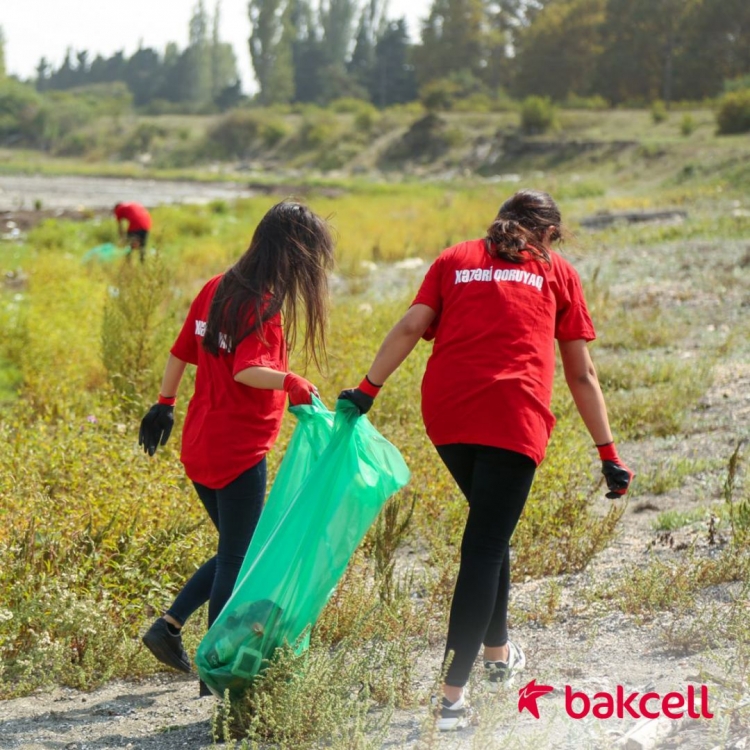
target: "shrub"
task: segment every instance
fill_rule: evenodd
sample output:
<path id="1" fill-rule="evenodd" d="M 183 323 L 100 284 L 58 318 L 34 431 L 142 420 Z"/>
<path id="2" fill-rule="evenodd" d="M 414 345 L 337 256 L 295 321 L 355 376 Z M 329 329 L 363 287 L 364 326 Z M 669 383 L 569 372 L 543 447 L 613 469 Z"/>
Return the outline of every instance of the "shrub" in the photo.
<path id="1" fill-rule="evenodd" d="M 354 119 L 354 128 L 359 133 L 369 134 L 373 129 L 379 120 L 380 116 L 377 110 L 373 105 L 367 104 L 363 104 L 355 114 Z"/>
<path id="2" fill-rule="evenodd" d="M 459 92 L 459 85 L 448 79 L 440 79 L 429 82 L 420 89 L 419 96 L 420 101 L 428 112 L 452 109 L 453 103 Z"/>
<path id="3" fill-rule="evenodd" d="M 721 99 L 717 113 L 718 133 L 723 135 L 750 132 L 750 88 L 727 93 Z"/>
<path id="4" fill-rule="evenodd" d="M 101 338 L 102 346 L 102 358 L 110 383 L 125 405 L 130 403 L 141 409 L 140 399 L 141 395 L 154 393 L 161 373 L 155 364 L 158 354 L 167 350 L 168 344 L 160 334 L 160 308 L 167 292 L 169 281 L 169 270 L 157 255 L 147 266 L 142 267 L 134 263 L 125 263 L 119 270 L 110 287 L 104 310 Z"/>
<path id="5" fill-rule="evenodd" d="M 32 87 L 20 83 L 12 79 L 8 79 L 0 82 L 0 140 L 10 143 L 23 143 L 29 145 L 38 145 L 44 130 L 46 114 L 42 104 L 42 99 Z"/>
<path id="6" fill-rule="evenodd" d="M 562 106 L 566 109 L 573 109 L 597 111 L 607 110 L 610 106 L 606 99 L 599 95 L 587 97 L 580 96 L 576 94 L 569 94 Z"/>
<path id="7" fill-rule="evenodd" d="M 265 147 L 272 148 L 289 135 L 289 129 L 285 122 L 279 118 L 270 118 L 261 125 L 260 132 L 260 137 L 261 141 Z"/>
<path id="8" fill-rule="evenodd" d="M 687 137 L 691 135 L 694 131 L 696 127 L 695 121 L 693 117 L 690 113 L 685 113 L 681 121 L 680 127 L 680 131 L 683 136 Z"/>
<path id="9" fill-rule="evenodd" d="M 521 130 L 527 134 L 535 134 L 544 133 L 555 127 L 557 118 L 556 110 L 549 97 L 530 96 L 523 101 L 521 107 Z"/>
<path id="10" fill-rule="evenodd" d="M 664 102 L 660 100 L 655 100 L 651 106 L 651 117 L 654 124 L 660 124 L 668 119 L 668 111 Z"/>
<path id="11" fill-rule="evenodd" d="M 208 132 L 206 138 L 206 152 L 218 158 L 242 158 L 246 156 L 255 140 L 258 138 L 261 125 L 260 119 L 257 113 L 246 110 L 234 110 L 226 115 L 214 126 Z"/>
<path id="12" fill-rule="evenodd" d="M 317 148 L 328 142 L 332 141 L 338 132 L 338 123 L 333 115 L 321 113 L 322 114 L 306 114 L 303 119 L 298 132 L 298 138 L 300 146 L 305 149 Z"/>
<path id="13" fill-rule="evenodd" d="M 333 100 L 327 107 L 332 111 L 338 113 L 347 113 L 356 114 L 365 109 L 372 107 L 370 102 L 352 97 L 343 97 L 338 99 Z"/>
<path id="14" fill-rule="evenodd" d="M 476 93 L 456 101 L 453 107 L 456 111 L 469 112 L 489 112 L 493 110 L 495 102 L 489 95 L 481 93 Z"/>
<path id="15" fill-rule="evenodd" d="M 122 156 L 127 159 L 132 158 L 138 155 L 150 151 L 156 140 L 166 136 L 167 132 L 163 127 L 151 122 L 141 122 L 125 143 L 122 150 Z"/>

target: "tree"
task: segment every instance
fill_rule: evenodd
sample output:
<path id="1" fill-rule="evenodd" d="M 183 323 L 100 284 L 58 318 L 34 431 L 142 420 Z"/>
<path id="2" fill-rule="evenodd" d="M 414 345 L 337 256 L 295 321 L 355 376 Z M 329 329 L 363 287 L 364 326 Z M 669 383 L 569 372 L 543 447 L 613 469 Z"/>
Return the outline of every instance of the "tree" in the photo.
<path id="1" fill-rule="evenodd" d="M 231 103 L 232 98 L 236 99 L 239 94 L 239 80 L 236 57 L 232 46 L 221 41 L 219 36 L 220 14 L 220 2 L 217 2 L 215 7 L 211 45 L 211 100 L 217 104 L 221 98 L 225 103 Z M 235 97 L 230 96 L 230 89 L 235 91 Z"/>
<path id="2" fill-rule="evenodd" d="M 212 85 L 211 74 L 211 53 L 209 39 L 209 20 L 202 0 L 198 0 L 189 23 L 189 45 L 183 53 L 181 62 L 182 74 L 181 99 L 192 102 L 198 105 L 205 105 L 211 102 Z"/>
<path id="3" fill-rule="evenodd" d="M 143 106 L 157 97 L 160 86 L 163 70 L 158 53 L 154 49 L 140 47 L 127 61 L 125 67 L 125 81 L 133 96 L 133 101 L 136 106 Z"/>
<path id="4" fill-rule="evenodd" d="M 45 91 L 48 87 L 50 71 L 50 65 L 45 57 L 42 57 L 36 67 L 36 87 L 37 91 Z"/>
<path id="5" fill-rule="evenodd" d="M 702 0 L 608 0 L 605 19 L 602 29 L 603 51 L 598 68 L 597 93 L 616 103 L 630 100 L 647 102 L 659 99 L 669 102 L 673 97 L 674 65 L 679 56 L 686 37 L 686 23 L 693 5 Z"/>
<path id="6" fill-rule="evenodd" d="M 482 0 L 434 0 L 429 15 L 424 23 L 422 30 L 421 45 L 415 49 L 415 62 L 417 78 L 420 84 L 446 77 L 457 71 L 466 70 L 479 77 L 486 63 L 486 37 L 484 27 L 485 14 Z"/>
<path id="7" fill-rule="evenodd" d="M 0 25 L 0 81 L 6 77 L 5 48 L 5 39 L 3 30 Z"/>
<path id="8" fill-rule="evenodd" d="M 521 96 L 535 95 L 551 97 L 559 101 L 565 99 L 569 94 L 588 95 L 592 92 L 599 60 L 603 51 L 601 30 L 605 20 L 606 0 L 563 0 L 548 5 L 538 13 L 533 23 L 519 31 L 517 43 L 515 90 Z"/>
<path id="9" fill-rule="evenodd" d="M 373 67 L 368 86 L 371 99 L 377 106 L 382 107 L 415 100 L 417 96 L 417 84 L 414 66 L 411 62 L 412 45 L 409 40 L 405 19 L 401 19 L 388 23 L 379 36 L 375 47 Z"/>
<path id="10" fill-rule="evenodd" d="M 704 0 L 699 3 L 692 4 L 684 24 L 685 43 L 675 61 L 675 72 L 674 76 L 675 98 L 695 100 L 713 96 L 720 93 L 726 81 L 750 74 L 750 4 L 744 0 Z"/>
<path id="11" fill-rule="evenodd" d="M 370 0 L 363 8 L 359 20 L 353 53 L 347 67 L 349 72 L 357 83 L 369 89 L 375 58 L 375 47 L 387 24 L 384 0 Z"/>
<path id="12" fill-rule="evenodd" d="M 321 3 L 320 18 L 323 31 L 323 39 L 330 63 L 340 69 L 344 69 L 352 41 L 353 22 L 356 11 L 356 0 L 325 0 Z"/>
<path id="13" fill-rule="evenodd" d="M 295 36 L 291 24 L 291 14 L 294 9 L 294 4 L 286 0 L 250 0 L 248 7 L 249 16 L 252 28 L 249 44 L 252 63 L 260 88 L 259 99 L 263 104 L 290 101 L 294 93 L 294 72 L 292 64 L 292 43 Z"/>

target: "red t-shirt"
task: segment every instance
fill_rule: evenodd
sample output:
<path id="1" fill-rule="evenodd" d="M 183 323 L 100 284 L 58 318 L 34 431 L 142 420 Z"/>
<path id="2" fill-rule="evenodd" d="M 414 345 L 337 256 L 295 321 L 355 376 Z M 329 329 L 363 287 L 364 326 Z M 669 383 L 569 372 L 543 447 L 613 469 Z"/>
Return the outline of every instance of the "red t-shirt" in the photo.
<path id="1" fill-rule="evenodd" d="M 594 340 L 595 332 L 586 306 L 578 274 L 566 260 L 551 252 L 551 265 L 530 258 L 520 265 L 490 256 L 483 240 L 470 240 L 443 251 L 430 268 L 413 303 L 427 305 L 439 314 L 424 336 L 435 341 L 422 383 L 422 410 L 426 431 L 434 444 L 467 443 L 498 447 L 529 455 L 537 464 L 542 461 L 555 419 L 550 409 L 555 363 L 554 340 Z"/>
<path id="2" fill-rule="evenodd" d="M 127 231 L 131 232 L 143 230 L 150 231 L 152 221 L 149 213 L 145 207 L 137 203 L 123 203 L 114 208 L 114 214 L 118 220 L 128 220 L 128 226 Z"/>
<path id="3" fill-rule="evenodd" d="M 257 334 L 248 335 L 231 352 L 222 347 L 218 356 L 211 355 L 202 345 L 209 308 L 221 276 L 216 276 L 205 285 L 193 302 L 181 331 L 170 351 L 174 356 L 197 367 L 195 391 L 189 403 L 183 429 L 181 457 L 188 477 L 195 482 L 216 489 L 224 487 L 246 470 L 257 464 L 272 447 L 278 435 L 285 407 L 286 394 L 281 390 L 256 389 L 235 381 L 233 376 L 248 367 L 262 366 L 281 371 L 287 371 L 287 351 L 280 315 L 276 315 L 263 325 L 264 344 Z"/>

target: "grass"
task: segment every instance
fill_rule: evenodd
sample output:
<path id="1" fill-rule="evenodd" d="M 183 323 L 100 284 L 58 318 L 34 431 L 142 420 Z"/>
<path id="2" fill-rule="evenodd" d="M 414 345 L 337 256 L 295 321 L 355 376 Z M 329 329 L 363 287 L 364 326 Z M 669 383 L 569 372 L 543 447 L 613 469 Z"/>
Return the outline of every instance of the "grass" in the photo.
<path id="1" fill-rule="evenodd" d="M 0 245 L 2 268 L 21 268 L 30 280 L 24 288 L 0 293 L 2 383 L 7 383 L 0 421 L 4 452 L 0 464 L 0 696 L 22 695 L 55 683 L 89 689 L 111 678 L 145 677 L 159 667 L 138 648 L 136 635 L 211 551 L 215 540 L 178 462 L 182 405 L 171 441 L 152 460 L 135 450 L 138 416 L 155 395 L 167 350 L 201 281 L 224 269 L 245 248 L 255 224 L 276 198 L 265 196 L 238 202 L 187 208 L 167 206 L 155 210 L 154 242 L 160 252 L 143 267 L 80 263 L 86 250 L 113 237 L 110 221 L 46 222 L 29 233 L 22 245 Z M 425 704 L 419 668 L 442 647 L 467 507 L 422 431 L 418 394 L 429 347 L 421 343 L 384 389 L 370 418 L 407 458 L 414 479 L 372 527 L 314 629 L 311 647 L 303 661 L 285 651 L 246 697 L 217 720 L 216 736 L 250 746 L 377 748 L 392 711 Z M 538 185 L 561 197 L 563 213 L 574 220 L 597 210 L 655 206 L 667 201 L 690 208 L 689 221 L 672 227 L 633 227 L 578 234 L 567 250 L 580 270 L 600 337 L 592 348 L 618 442 L 685 434 L 687 414 L 712 383 L 712 368 L 743 344 L 741 333 L 706 344 L 699 335 L 705 323 L 685 312 L 697 294 L 687 281 L 702 271 L 701 256 L 689 252 L 691 241 L 712 236 L 707 202 L 715 199 L 715 182 L 651 189 L 607 180 L 608 163 L 582 179 L 570 170 L 536 177 Z M 329 366 L 326 374 L 308 373 L 330 405 L 341 388 L 360 381 L 377 345 L 412 297 L 378 287 L 378 276 L 363 273 L 363 260 L 381 266 L 414 255 L 430 260 L 443 247 L 465 237 L 480 236 L 495 209 L 518 183 L 424 183 L 374 184 L 348 179 L 337 183 L 346 190 L 333 198 L 315 176 L 305 197 L 316 211 L 330 216 L 338 235 L 338 272 L 359 292 L 333 298 Z M 541 578 L 539 598 L 529 606 L 512 608 L 513 623 L 545 627 L 555 622 L 568 578 L 584 570 L 616 538 L 624 505 L 591 503 L 603 494 L 590 442 L 558 372 L 553 408 L 558 424 L 513 543 L 515 581 Z M 645 620 L 659 612 L 690 613 L 702 592 L 746 579 L 749 572 L 744 532 L 747 486 L 741 449 L 732 461 L 711 456 L 671 459 L 638 467 L 638 492 L 668 493 L 692 477 L 727 466 L 723 500 L 733 521 L 731 545 L 714 553 L 688 549 L 679 559 L 660 558 L 592 592 L 593 600 Z M 622 112 L 609 121 L 562 112 L 563 127 L 587 137 L 615 138 Z M 666 532 L 704 519 L 705 509 L 660 514 L 655 526 Z M 726 267 L 720 274 L 728 294 L 744 290 L 744 270 Z M 743 224 L 722 217 L 713 229 L 732 242 L 747 230 Z M 279 444 L 269 457 L 272 477 L 294 425 L 286 418 Z M 737 610 L 720 631 L 740 644 L 744 626 Z M 187 646 L 193 651 L 204 628 L 202 615 L 186 626 Z M 697 644 L 697 632 L 683 621 L 672 637 Z M 692 139 L 717 147 L 700 116 Z M 703 342 L 696 359 L 683 358 L 688 342 Z M 684 283 L 678 299 L 659 285 Z M 675 117 L 657 127 L 678 129 Z"/>

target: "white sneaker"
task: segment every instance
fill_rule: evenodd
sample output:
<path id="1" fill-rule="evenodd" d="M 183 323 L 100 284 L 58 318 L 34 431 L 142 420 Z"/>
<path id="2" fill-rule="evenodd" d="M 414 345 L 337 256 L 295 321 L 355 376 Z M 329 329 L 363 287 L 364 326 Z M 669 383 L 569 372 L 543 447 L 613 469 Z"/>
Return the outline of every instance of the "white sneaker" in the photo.
<path id="1" fill-rule="evenodd" d="M 439 731 L 450 731 L 460 728 L 465 725 L 465 719 L 467 711 L 467 705 L 464 692 L 456 702 L 452 703 L 445 697 L 441 699 L 436 696 L 432 696 L 431 702 L 436 720 L 436 726 Z"/>
<path id="2" fill-rule="evenodd" d="M 507 644 L 509 649 L 509 654 L 507 662 L 503 661 L 484 661 L 484 666 L 489 684 L 489 688 L 490 692 L 496 692 L 502 687 L 507 687 L 512 683 L 514 676 L 525 668 L 526 662 L 526 657 L 521 647 L 509 640 Z"/>

